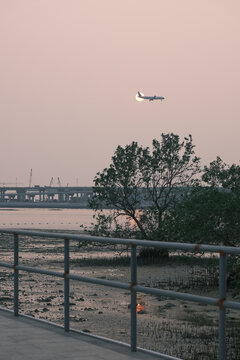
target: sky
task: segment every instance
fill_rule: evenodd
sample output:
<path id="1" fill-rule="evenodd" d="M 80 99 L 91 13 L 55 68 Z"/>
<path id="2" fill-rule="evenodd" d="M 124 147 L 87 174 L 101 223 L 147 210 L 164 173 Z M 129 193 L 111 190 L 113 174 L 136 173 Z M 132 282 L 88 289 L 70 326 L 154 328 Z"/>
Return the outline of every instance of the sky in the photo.
<path id="1" fill-rule="evenodd" d="M 172 132 L 182 137 L 192 134 L 196 152 L 205 166 L 220 156 L 228 164 L 239 164 L 240 156 L 240 73 L 239 69 L 240 59 L 240 0 L 150 0 L 87 0 L 0 0 L 0 183 L 28 186 L 32 168 L 32 184 L 49 185 L 52 176 L 56 186 L 58 176 L 63 186 L 92 186 L 95 174 L 110 165 L 112 155 L 118 145 L 124 146 L 134 141 L 149 147 L 153 139 L 160 139 L 161 134 Z M 147 95 L 165 96 L 165 101 L 137 102 L 135 97 L 138 90 Z"/>

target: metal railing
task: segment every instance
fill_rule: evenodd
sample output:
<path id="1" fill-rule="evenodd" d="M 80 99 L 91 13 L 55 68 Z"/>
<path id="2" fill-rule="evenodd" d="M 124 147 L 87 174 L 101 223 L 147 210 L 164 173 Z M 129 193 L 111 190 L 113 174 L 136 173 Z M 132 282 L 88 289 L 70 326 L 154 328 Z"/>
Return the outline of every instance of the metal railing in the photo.
<path id="1" fill-rule="evenodd" d="M 24 271 L 55 276 L 64 279 L 64 330 L 68 332 L 70 330 L 69 323 L 69 282 L 71 279 L 89 283 L 107 286 L 122 289 L 129 290 L 131 294 L 131 333 L 130 346 L 132 351 L 141 350 L 137 346 L 137 329 L 136 306 L 136 293 L 138 292 L 171 298 L 185 300 L 192 302 L 217 306 L 219 309 L 219 319 L 218 330 L 219 337 L 218 360 L 227 360 L 226 335 L 226 308 L 240 310 L 240 303 L 226 300 L 227 286 L 227 254 L 240 255 L 240 248 L 221 246 L 192 244 L 184 243 L 164 242 L 144 240 L 138 240 L 115 238 L 106 238 L 102 237 L 56 233 L 36 231 L 14 230 L 0 229 L 0 233 L 11 234 L 14 236 L 14 264 L 0 262 L 0 266 L 13 269 L 14 273 L 14 315 L 19 316 L 19 300 L 18 296 L 19 290 L 19 270 Z M 219 298 L 215 298 L 184 293 L 168 290 L 159 289 L 137 285 L 137 257 L 136 250 L 137 246 L 160 248 L 171 250 L 193 251 L 196 255 L 197 252 L 219 253 Z M 87 277 L 74 274 L 70 274 L 69 257 L 69 240 L 76 241 L 80 241 L 117 244 L 123 244 L 131 247 L 131 280 L 130 284 L 117 281 Z M 35 237 L 60 239 L 64 240 L 64 272 L 60 272 L 21 265 L 19 263 L 19 235 Z M 144 350 L 147 352 L 157 354 L 163 358 L 168 359 L 178 359 L 168 355 Z M 110 341 L 114 342 L 114 340 L 108 339 Z"/>

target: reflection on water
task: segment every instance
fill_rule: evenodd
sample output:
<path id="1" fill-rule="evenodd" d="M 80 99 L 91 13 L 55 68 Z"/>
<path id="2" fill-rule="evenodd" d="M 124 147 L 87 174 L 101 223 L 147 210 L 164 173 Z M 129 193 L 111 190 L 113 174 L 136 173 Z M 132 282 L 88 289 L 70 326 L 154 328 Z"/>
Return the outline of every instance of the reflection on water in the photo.
<path id="1" fill-rule="evenodd" d="M 80 225 L 82 225 L 90 227 L 91 226 L 93 211 L 88 209 L 38 209 L 40 208 L 33 209 L 21 208 L 17 209 L 11 208 L 7 209 L 3 208 L 0 208 L 0 228 L 32 229 L 73 230 L 80 230 Z"/>

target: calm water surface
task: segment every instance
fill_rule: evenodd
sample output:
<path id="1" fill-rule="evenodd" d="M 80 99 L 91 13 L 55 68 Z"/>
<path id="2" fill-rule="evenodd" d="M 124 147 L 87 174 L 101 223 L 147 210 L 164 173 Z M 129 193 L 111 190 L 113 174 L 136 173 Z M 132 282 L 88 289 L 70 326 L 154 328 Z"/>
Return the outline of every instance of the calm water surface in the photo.
<path id="1" fill-rule="evenodd" d="M 90 226 L 92 221 L 93 221 L 92 216 L 94 212 L 88 209 L 42 209 L 38 208 L 34 209 L 21 208 L 15 209 L 14 208 L 8 209 L 4 208 L 0 208 L 0 228 L 32 229 L 67 230 L 81 230 L 80 225 Z"/>

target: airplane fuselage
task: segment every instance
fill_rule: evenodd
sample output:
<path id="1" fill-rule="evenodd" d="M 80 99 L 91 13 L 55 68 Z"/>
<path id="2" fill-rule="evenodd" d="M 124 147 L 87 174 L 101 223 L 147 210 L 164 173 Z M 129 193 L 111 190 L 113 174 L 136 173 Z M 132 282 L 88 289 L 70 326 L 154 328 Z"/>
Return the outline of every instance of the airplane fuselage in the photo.
<path id="1" fill-rule="evenodd" d="M 143 100 L 147 100 L 151 101 L 156 100 L 164 100 L 164 97 L 158 96 L 154 95 L 156 96 L 146 96 L 139 92 L 138 91 L 137 96 L 138 98 Z"/>
<path id="2" fill-rule="evenodd" d="M 151 96 L 143 96 L 142 98 L 150 101 L 157 100 L 163 100 L 164 98 L 165 97 Z"/>

